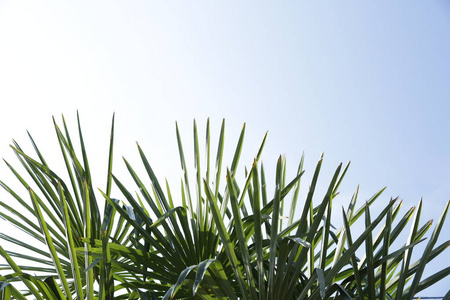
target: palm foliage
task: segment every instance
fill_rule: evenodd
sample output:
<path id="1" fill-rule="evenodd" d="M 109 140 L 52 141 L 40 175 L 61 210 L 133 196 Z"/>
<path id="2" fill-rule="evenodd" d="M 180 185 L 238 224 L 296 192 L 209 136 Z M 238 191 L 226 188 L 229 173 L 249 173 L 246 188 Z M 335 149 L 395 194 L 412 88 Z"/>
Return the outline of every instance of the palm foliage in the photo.
<path id="1" fill-rule="evenodd" d="M 8 264 L 1 266 L 0 287 L 2 299 L 24 299 L 28 294 L 37 299 L 252 299 L 410 299 L 419 292 L 450 274 L 450 266 L 426 278 L 422 278 L 426 264 L 440 254 L 450 245 L 449 241 L 436 246 L 450 203 L 446 205 L 429 239 L 423 237 L 432 226 L 431 222 L 420 223 L 422 203 L 401 215 L 401 201 L 392 198 L 382 210 L 373 216 L 370 207 L 382 194 L 383 189 L 357 208 L 358 188 L 346 208 L 342 210 L 342 228 L 332 226 L 333 200 L 337 197 L 339 187 L 349 166 L 338 166 L 324 195 L 318 196 L 316 189 L 323 159 L 318 162 L 304 199 L 300 198 L 300 187 L 304 172 L 302 156 L 296 176 L 288 181 L 286 177 L 286 160 L 280 156 L 276 166 L 273 196 L 267 192 L 266 172 L 260 158 L 266 138 L 265 136 L 250 168 L 238 168 L 245 134 L 244 124 L 228 169 L 223 170 L 225 123 L 221 126 L 215 158 L 215 165 L 211 164 L 211 143 L 209 120 L 206 127 L 206 164 L 202 166 L 197 126 L 193 126 L 195 171 L 192 185 L 178 127 L 176 133 L 183 175 L 179 195 L 175 200 L 168 183 L 160 183 L 142 149 L 138 144 L 138 152 L 145 170 L 143 178 L 124 158 L 125 165 L 136 186 L 127 188 L 122 182 L 125 174 L 115 174 L 112 169 L 113 157 L 114 122 L 111 130 L 106 187 L 97 193 L 92 179 L 80 124 L 78 119 L 78 135 L 81 151 L 78 156 L 63 117 L 63 130 L 54 122 L 55 130 L 66 169 L 66 182 L 49 167 L 34 140 L 29 136 L 36 153 L 27 155 L 15 141 L 11 146 L 27 174 L 27 180 L 9 162 L 5 162 L 27 192 L 27 197 L 20 196 L 4 182 L 0 183 L 12 198 L 1 202 L 0 216 L 21 230 L 34 242 L 25 242 L 5 233 L 0 233 L 0 238 L 24 249 L 18 252 L 4 250 L 0 245 L 0 253 Z M 423 252 L 416 261 L 412 253 L 419 242 L 425 244 Z M 111 194 L 112 183 L 120 193 L 115 199 Z M 403 243 L 404 231 L 410 229 L 410 234 Z M 21 281 L 24 291 L 19 291 L 16 281 Z M 365 227 L 355 235 L 354 226 Z"/>

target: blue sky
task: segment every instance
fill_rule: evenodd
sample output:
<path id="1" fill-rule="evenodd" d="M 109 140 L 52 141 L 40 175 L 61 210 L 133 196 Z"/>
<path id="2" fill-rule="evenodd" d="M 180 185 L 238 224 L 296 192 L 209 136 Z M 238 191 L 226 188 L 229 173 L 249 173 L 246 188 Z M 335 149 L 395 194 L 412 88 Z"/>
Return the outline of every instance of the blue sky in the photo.
<path id="1" fill-rule="evenodd" d="M 437 219 L 450 195 L 450 120 L 450 76 L 450 3 L 443 1 L 332 1 L 238 2 L 175 1 L 171 2 L 137 1 L 126 2 L 110 1 L 59 3 L 48 1 L 0 1 L 0 127 L 0 156 L 13 159 L 8 147 L 12 137 L 26 143 L 25 129 L 29 129 L 39 143 L 50 152 L 55 145 L 51 116 L 64 114 L 72 124 L 79 109 L 92 155 L 104 162 L 110 117 L 115 111 L 117 119 L 117 155 L 137 160 L 134 141 L 138 141 L 154 159 L 154 165 L 160 176 L 177 179 L 179 175 L 173 122 L 178 121 L 186 141 L 190 138 L 193 118 L 203 127 L 208 116 L 217 135 L 222 118 L 226 119 L 230 151 L 243 122 L 247 122 L 247 142 L 243 163 L 249 165 L 266 130 L 270 134 L 263 159 L 267 166 L 274 165 L 278 154 L 284 154 L 293 173 L 303 150 L 307 161 L 307 175 L 311 172 L 321 152 L 325 152 L 324 185 L 339 162 L 353 161 L 342 189 L 342 205 L 360 183 L 361 197 L 364 201 L 382 187 L 388 186 L 383 199 L 399 196 L 404 200 L 405 209 L 424 199 L 424 219 Z M 429 293 L 442 295 L 450 284 L 449 277 Z M 5 166 L 0 171 L 2 179 L 9 176 Z M 450 239 L 450 234 L 446 230 L 441 241 Z M 99 163 L 100 175 L 105 165 Z"/>

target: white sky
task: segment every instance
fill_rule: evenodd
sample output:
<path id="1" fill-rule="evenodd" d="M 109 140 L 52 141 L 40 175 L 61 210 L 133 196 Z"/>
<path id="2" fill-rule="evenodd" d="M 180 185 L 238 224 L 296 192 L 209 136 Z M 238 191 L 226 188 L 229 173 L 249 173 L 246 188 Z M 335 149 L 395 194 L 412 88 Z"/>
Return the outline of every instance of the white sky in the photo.
<path id="1" fill-rule="evenodd" d="M 98 186 L 103 188 L 111 115 L 116 112 L 116 172 L 123 174 L 119 157 L 123 155 L 137 166 L 138 162 L 135 140 L 142 145 L 160 177 L 174 179 L 173 188 L 177 187 L 180 173 L 173 124 L 178 121 L 186 144 L 191 137 L 192 119 L 197 119 L 202 135 L 207 116 L 211 118 L 212 135 L 217 136 L 222 118 L 227 118 L 227 149 L 232 150 L 243 122 L 247 122 L 247 137 L 241 164 L 249 165 L 266 130 L 270 132 L 264 158 L 266 168 L 274 167 L 278 154 L 286 155 L 291 172 L 295 172 L 301 153 L 305 150 L 307 173 L 309 177 L 321 152 L 325 151 L 323 186 L 327 183 L 338 162 L 352 161 L 337 207 L 346 203 L 357 184 L 361 184 L 361 200 L 365 200 L 379 189 L 388 186 L 383 198 L 387 202 L 391 196 L 403 197 L 405 209 L 416 204 L 424 196 L 424 221 L 430 218 L 437 220 L 450 194 L 449 112 L 450 79 L 450 4 L 444 0 L 429 1 L 313 2 L 228 2 L 80 1 L 68 3 L 49 1 L 2 1 L 0 9 L 0 156 L 15 161 L 8 146 L 12 138 L 26 145 L 26 129 L 30 131 L 44 152 L 57 162 L 51 116 L 64 114 L 74 130 L 76 110 L 80 112 L 88 149 L 98 177 Z M 430 295 L 444 295 L 450 282 L 449 277 L 430 291 Z M 0 178 L 6 181 L 13 179 L 4 165 L 0 170 Z M 443 257 L 437 267 L 450 264 L 450 259 Z M 448 230 L 443 233 L 442 241 L 450 239 Z"/>

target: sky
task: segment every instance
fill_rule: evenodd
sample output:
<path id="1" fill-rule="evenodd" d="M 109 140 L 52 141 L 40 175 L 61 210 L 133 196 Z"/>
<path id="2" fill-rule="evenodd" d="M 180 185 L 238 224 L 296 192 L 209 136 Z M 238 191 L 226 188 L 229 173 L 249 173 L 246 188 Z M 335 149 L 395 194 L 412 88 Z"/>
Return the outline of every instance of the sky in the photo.
<path id="1" fill-rule="evenodd" d="M 450 196 L 450 76 L 450 3 L 444 0 L 428 1 L 258 1 L 94 1 L 73 1 L 69 3 L 50 1 L 0 1 L 0 156 L 13 162 L 15 158 L 9 146 L 13 138 L 28 148 L 26 130 L 30 131 L 43 152 L 58 164 L 57 143 L 53 129 L 52 116 L 61 121 L 61 114 L 75 130 L 77 110 L 80 115 L 88 150 L 100 187 L 105 184 L 107 148 L 112 114 L 116 117 L 115 171 L 120 174 L 124 171 L 121 156 L 138 166 L 137 140 L 148 156 L 157 174 L 177 186 L 180 174 L 175 135 L 176 120 L 188 150 L 192 136 L 192 121 L 196 120 L 202 133 L 209 117 L 213 136 L 217 138 L 222 118 L 226 120 L 226 151 L 233 151 L 242 125 L 246 122 L 246 138 L 241 164 L 250 165 L 265 133 L 269 133 L 263 158 L 266 167 L 275 166 L 278 155 L 285 155 L 291 175 L 295 173 L 301 154 L 305 153 L 306 176 L 311 176 L 321 152 L 325 153 L 321 187 L 325 189 L 338 163 L 351 161 L 351 167 L 342 185 L 339 205 L 345 205 L 359 183 L 361 202 L 387 185 L 381 201 L 382 207 L 394 196 L 403 199 L 404 212 L 423 198 L 423 223 L 429 219 L 437 220 Z M 450 285 L 449 276 L 427 292 L 429 296 L 443 296 Z M 428 272 L 450 265 L 447 252 Z M 8 182 L 12 177 L 4 164 L 0 169 L 0 179 Z M 444 230 L 440 242 L 450 239 L 450 231 Z"/>

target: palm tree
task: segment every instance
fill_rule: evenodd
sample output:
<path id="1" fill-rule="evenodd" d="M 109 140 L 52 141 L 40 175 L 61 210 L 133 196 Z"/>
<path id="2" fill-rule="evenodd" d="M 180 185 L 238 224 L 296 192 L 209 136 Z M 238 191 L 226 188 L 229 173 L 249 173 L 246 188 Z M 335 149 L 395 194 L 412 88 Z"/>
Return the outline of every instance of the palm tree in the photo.
<path id="1" fill-rule="evenodd" d="M 0 245 L 0 253 L 8 263 L 0 268 L 6 275 L 0 276 L 2 299 L 24 299 L 28 295 L 41 299 L 174 299 L 410 299 L 419 292 L 450 274 L 450 266 L 422 280 L 425 265 L 440 254 L 450 245 L 450 241 L 435 246 L 449 207 L 448 202 L 428 241 L 423 238 L 432 225 L 430 221 L 420 225 L 421 204 L 400 215 L 402 202 L 394 198 L 373 218 L 370 207 L 382 195 L 382 189 L 357 209 L 358 188 L 354 194 L 347 208 L 342 210 L 343 227 L 335 228 L 332 224 L 332 204 L 349 165 L 338 166 L 326 192 L 317 200 L 316 188 L 323 158 L 317 163 L 306 198 L 301 202 L 299 190 L 304 171 L 302 157 L 295 178 L 286 179 L 286 161 L 282 156 L 277 161 L 273 198 L 267 195 L 264 165 L 259 161 L 265 142 L 265 136 L 250 168 L 241 169 L 239 163 L 245 132 L 244 124 L 228 169 L 223 172 L 225 121 L 221 126 L 214 167 L 210 162 L 211 145 L 209 119 L 206 128 L 206 166 L 201 165 L 197 125 L 193 122 L 195 178 L 192 186 L 178 127 L 176 133 L 183 175 L 179 199 L 174 199 L 168 183 L 160 183 L 142 149 L 138 144 L 138 152 L 151 185 L 146 185 L 130 164 L 123 160 L 136 186 L 127 188 L 112 171 L 114 130 L 114 116 L 110 139 L 106 188 L 99 191 L 103 197 L 96 197 L 79 119 L 77 128 L 82 156 L 78 156 L 63 117 L 63 130 L 53 121 L 69 180 L 66 182 L 49 167 L 34 140 L 29 136 L 36 153 L 27 155 L 15 141 L 12 148 L 31 180 L 27 179 L 6 162 L 14 175 L 28 191 L 28 199 L 23 198 L 4 183 L 0 183 L 16 203 L 11 205 L 1 201 L 0 216 L 27 234 L 35 243 L 22 241 L 2 232 L 0 238 L 21 247 L 24 251 L 6 251 Z M 427 243 L 419 260 L 412 262 L 412 250 L 420 242 Z M 410 234 L 402 246 L 395 249 L 393 244 L 401 239 L 412 217 Z M 120 201 L 111 197 L 112 183 L 121 191 Z M 363 225 L 363 232 L 355 235 L 351 228 Z M 24 292 L 15 286 L 21 280 Z M 245 178 L 241 184 L 238 179 L 243 172 Z M 17 258 L 23 262 L 16 265 Z"/>

